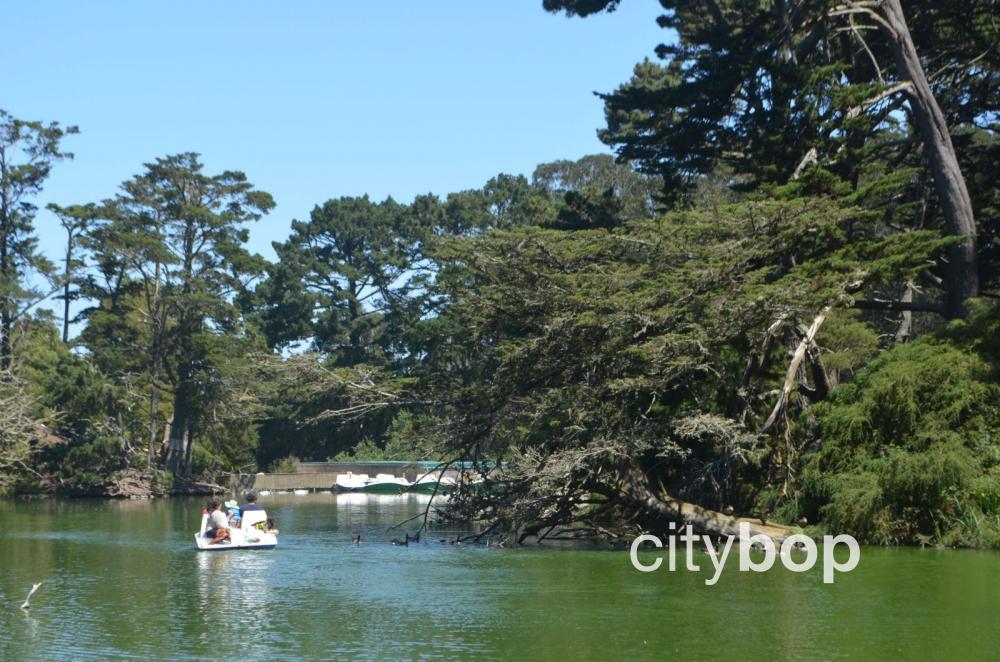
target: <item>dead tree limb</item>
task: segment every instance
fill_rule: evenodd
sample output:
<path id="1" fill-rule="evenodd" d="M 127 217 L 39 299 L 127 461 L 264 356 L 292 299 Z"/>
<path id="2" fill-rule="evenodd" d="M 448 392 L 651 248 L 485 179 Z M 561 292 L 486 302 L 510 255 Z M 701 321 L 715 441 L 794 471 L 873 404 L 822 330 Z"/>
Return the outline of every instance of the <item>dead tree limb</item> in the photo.
<path id="1" fill-rule="evenodd" d="M 774 338 L 785 323 L 788 315 L 783 313 L 766 330 L 757 351 L 751 354 L 744 371 L 740 385 L 737 390 L 729 417 L 742 421 L 745 412 L 750 399 L 750 384 L 753 378 L 761 369 Z"/>
<path id="2" fill-rule="evenodd" d="M 912 331 L 912 311 L 904 309 L 902 312 L 900 321 L 895 334 L 895 341 L 898 343 L 904 343 L 910 338 Z M 904 291 L 901 298 L 901 303 L 912 303 L 914 289 L 914 285 L 911 281 L 906 283 Z"/>
<path id="3" fill-rule="evenodd" d="M 696 533 L 724 536 L 739 536 L 740 524 L 746 524 L 751 535 L 764 535 L 770 537 L 777 544 L 793 533 L 791 527 L 775 524 L 765 524 L 758 519 L 738 518 L 686 502 L 671 498 L 661 498 L 649 488 L 645 475 L 636 468 L 626 467 L 620 470 L 620 478 L 618 487 L 623 497 L 648 513 L 656 515 L 667 520 L 690 525 Z"/>
<path id="4" fill-rule="evenodd" d="M 785 381 L 771 414 L 760 429 L 760 432 L 764 432 L 772 426 L 785 407 L 790 396 L 797 382 L 796 377 L 800 366 L 810 345 L 814 340 L 816 334 L 826 318 L 831 308 L 827 306 L 817 315 L 793 354 L 786 376 Z"/>

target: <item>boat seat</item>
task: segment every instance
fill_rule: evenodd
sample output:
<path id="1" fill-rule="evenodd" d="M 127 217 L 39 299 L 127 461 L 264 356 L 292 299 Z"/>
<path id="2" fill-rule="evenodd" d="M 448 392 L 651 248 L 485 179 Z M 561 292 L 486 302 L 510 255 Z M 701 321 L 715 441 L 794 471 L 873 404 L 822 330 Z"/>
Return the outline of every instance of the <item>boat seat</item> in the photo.
<path id="1" fill-rule="evenodd" d="M 244 511 L 241 523 L 241 531 L 248 532 L 253 529 L 262 530 L 266 530 L 267 515 L 265 510 Z"/>

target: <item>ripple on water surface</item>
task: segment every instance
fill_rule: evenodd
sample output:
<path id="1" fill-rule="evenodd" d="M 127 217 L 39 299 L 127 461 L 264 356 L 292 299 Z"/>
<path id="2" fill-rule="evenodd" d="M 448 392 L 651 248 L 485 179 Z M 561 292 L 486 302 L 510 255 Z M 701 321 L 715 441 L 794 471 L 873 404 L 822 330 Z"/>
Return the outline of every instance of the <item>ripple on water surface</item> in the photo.
<path id="1" fill-rule="evenodd" d="M 0 659 L 276 659 L 349 657 L 362 658 L 610 658 L 717 657 L 720 633 L 739 637 L 741 653 L 750 659 L 990 659 L 1000 647 L 1000 554 L 974 552 L 864 549 L 859 569 L 826 586 L 818 573 L 746 575 L 728 567 L 717 587 L 705 587 L 703 574 L 682 572 L 637 573 L 623 552 L 502 549 L 440 544 L 439 538 L 453 538 L 456 532 L 426 532 L 421 543 L 393 547 L 388 540 L 416 529 L 416 522 L 388 532 L 387 527 L 422 512 L 426 498 L 318 494 L 272 496 L 262 500 L 282 531 L 276 551 L 195 552 L 192 536 L 200 521 L 200 500 L 178 499 L 143 502 L 83 501 L 0 502 L 0 597 Z M 16 609 L 32 582 L 45 581 L 28 615 Z M 350 544 L 360 531 L 363 544 Z"/>

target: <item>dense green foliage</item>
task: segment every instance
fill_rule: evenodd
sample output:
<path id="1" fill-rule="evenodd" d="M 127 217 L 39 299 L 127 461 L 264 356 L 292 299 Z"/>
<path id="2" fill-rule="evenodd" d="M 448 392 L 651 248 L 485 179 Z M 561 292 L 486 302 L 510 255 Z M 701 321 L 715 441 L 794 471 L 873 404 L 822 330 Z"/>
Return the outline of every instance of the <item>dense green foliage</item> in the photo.
<path id="1" fill-rule="evenodd" d="M 530 177 L 500 173 L 480 188 L 401 201 L 347 196 L 319 203 L 275 248 L 273 264 L 246 251 L 247 227 L 275 204 L 236 170 L 208 176 L 192 152 L 156 159 L 103 202 L 51 207 L 68 233 L 60 276 L 35 251 L 31 222 L 34 204 L 66 130 L 4 116 L 0 148 L 36 155 L 34 172 L 3 161 L 4 189 L 19 192 L 0 220 L 2 296 L 4 363 L 0 378 L 0 489 L 88 494 L 124 493 L 137 484 L 156 491 L 259 469 L 294 471 L 299 460 L 425 459 L 482 463 L 485 486 L 459 490 L 449 504 L 452 516 L 488 519 L 494 531 L 536 533 L 552 525 L 584 521 L 594 527 L 656 527 L 681 514 L 676 501 L 793 523 L 800 520 L 876 542 L 1000 546 L 1000 318 L 997 311 L 998 157 L 997 34 L 986 3 L 908 3 L 909 28 L 892 22 L 896 0 L 866 4 L 664 1 L 660 24 L 678 34 L 605 100 L 608 124 L 600 135 L 618 153 L 540 164 Z M 62 311 L 30 310 L 30 269 L 50 274 Z M 618 2 L 545 0 L 546 9 L 582 16 L 617 7 Z M 75 339 L 68 335 L 71 302 L 84 302 Z M 934 135 L 927 119 L 944 118 L 951 136 Z M 910 38 L 922 60 L 899 54 Z"/>
<path id="2" fill-rule="evenodd" d="M 1000 317 L 995 309 L 981 312 L 968 323 L 958 323 L 946 330 L 888 350 L 861 370 L 851 382 L 837 389 L 829 400 L 815 408 L 821 448 L 805 462 L 799 506 L 834 529 L 851 531 L 867 540 L 882 543 L 906 543 L 940 541 L 955 544 L 1000 544 L 1000 385 L 998 381 Z"/>
<path id="3" fill-rule="evenodd" d="M 565 232 L 536 229 L 494 235 L 490 241 L 459 239 L 438 249 L 453 265 L 440 280 L 454 302 L 447 314 L 469 335 L 452 341 L 443 357 L 429 357 L 449 363 L 456 353 L 465 359 L 460 369 L 442 368 L 453 379 L 436 385 L 436 394 L 448 403 L 449 438 L 465 457 L 508 460 L 508 472 L 499 483 L 493 513 L 514 526 L 567 518 L 580 503 L 619 505 L 618 485 L 636 472 L 652 477 L 661 491 L 719 509 L 731 504 L 748 513 L 758 509 L 761 486 L 792 482 L 792 468 L 806 448 L 802 440 L 758 434 L 774 400 L 768 393 L 783 368 L 779 352 L 766 349 L 752 378 L 746 356 L 762 343 L 761 331 L 779 319 L 791 335 L 823 306 L 849 306 L 854 290 L 910 277 L 925 266 L 946 243 L 925 235 L 864 236 L 864 214 L 821 198 L 789 200 L 759 200 L 715 209 L 672 213 L 653 221 L 636 222 L 611 233 L 601 230 Z M 819 365 L 788 405 L 795 413 L 822 398 L 832 379 Z M 844 347 L 837 347 L 844 356 L 839 367 L 845 375 L 855 366 Z M 845 320 L 832 336 L 838 345 L 851 328 Z"/>
<path id="4" fill-rule="evenodd" d="M 986 0 L 959 3 L 907 2 L 902 26 L 892 18 L 903 11 L 898 0 L 848 4 L 833 0 L 778 2 L 767 0 L 661 0 L 660 26 L 677 34 L 656 49 L 662 63 L 646 61 L 636 66 L 632 79 L 604 96 L 608 124 L 600 137 L 624 159 L 634 163 L 644 172 L 662 177 L 664 198 L 683 201 L 702 178 L 722 168 L 734 175 L 737 187 L 749 191 L 802 177 L 858 197 L 865 205 L 882 210 L 888 222 L 899 228 L 943 227 L 955 236 L 995 236 L 999 220 L 989 199 L 995 186 L 967 187 L 956 169 L 960 163 L 966 173 L 988 172 L 995 182 L 997 164 L 979 158 L 996 148 L 997 114 L 1000 109 L 1000 58 L 994 2 Z M 948 263 L 937 268 L 947 274 L 952 314 L 961 306 L 953 296 L 978 296 L 977 279 L 996 283 L 997 271 L 991 243 L 968 238 L 964 246 L 955 245 Z M 618 1 L 545 0 L 546 9 L 580 15 L 617 8 Z M 911 38 L 920 59 L 908 62 L 899 45 Z M 943 124 L 950 126 L 955 138 L 941 136 Z"/>

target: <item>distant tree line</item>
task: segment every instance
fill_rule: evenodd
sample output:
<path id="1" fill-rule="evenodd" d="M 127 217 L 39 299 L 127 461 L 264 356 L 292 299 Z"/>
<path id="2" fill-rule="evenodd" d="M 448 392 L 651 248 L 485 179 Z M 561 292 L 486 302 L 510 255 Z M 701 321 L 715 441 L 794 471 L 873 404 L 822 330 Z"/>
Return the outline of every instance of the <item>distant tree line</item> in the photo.
<path id="1" fill-rule="evenodd" d="M 578 532 L 622 533 L 687 520 L 710 532 L 731 512 L 789 523 L 805 521 L 874 542 L 1000 546 L 1000 327 L 997 238 L 1000 221 L 1000 53 L 992 3 L 870 2 L 661 1 L 666 42 L 605 100 L 607 126 L 598 134 L 616 153 L 539 165 L 531 177 L 500 174 L 477 189 L 402 201 L 349 197 L 327 200 L 296 221 L 272 263 L 246 251 L 247 227 L 275 206 L 237 170 L 209 176 L 193 153 L 155 159 L 110 198 L 51 208 L 67 233 L 57 267 L 38 254 L 33 232 L 34 206 L 50 168 L 70 155 L 60 146 L 70 129 L 1 116 L 0 393 L 9 420 L 0 431 L 0 488 L 78 494 L 113 493 L 127 477 L 156 489 L 302 459 L 384 458 L 482 462 L 485 483 L 459 490 L 449 503 L 450 516 L 486 520 L 490 531 L 521 539 L 575 526 Z M 545 9 L 583 16 L 617 8 L 616 0 L 544 0 Z M 57 314 L 37 305 L 47 295 L 63 303 Z"/>

